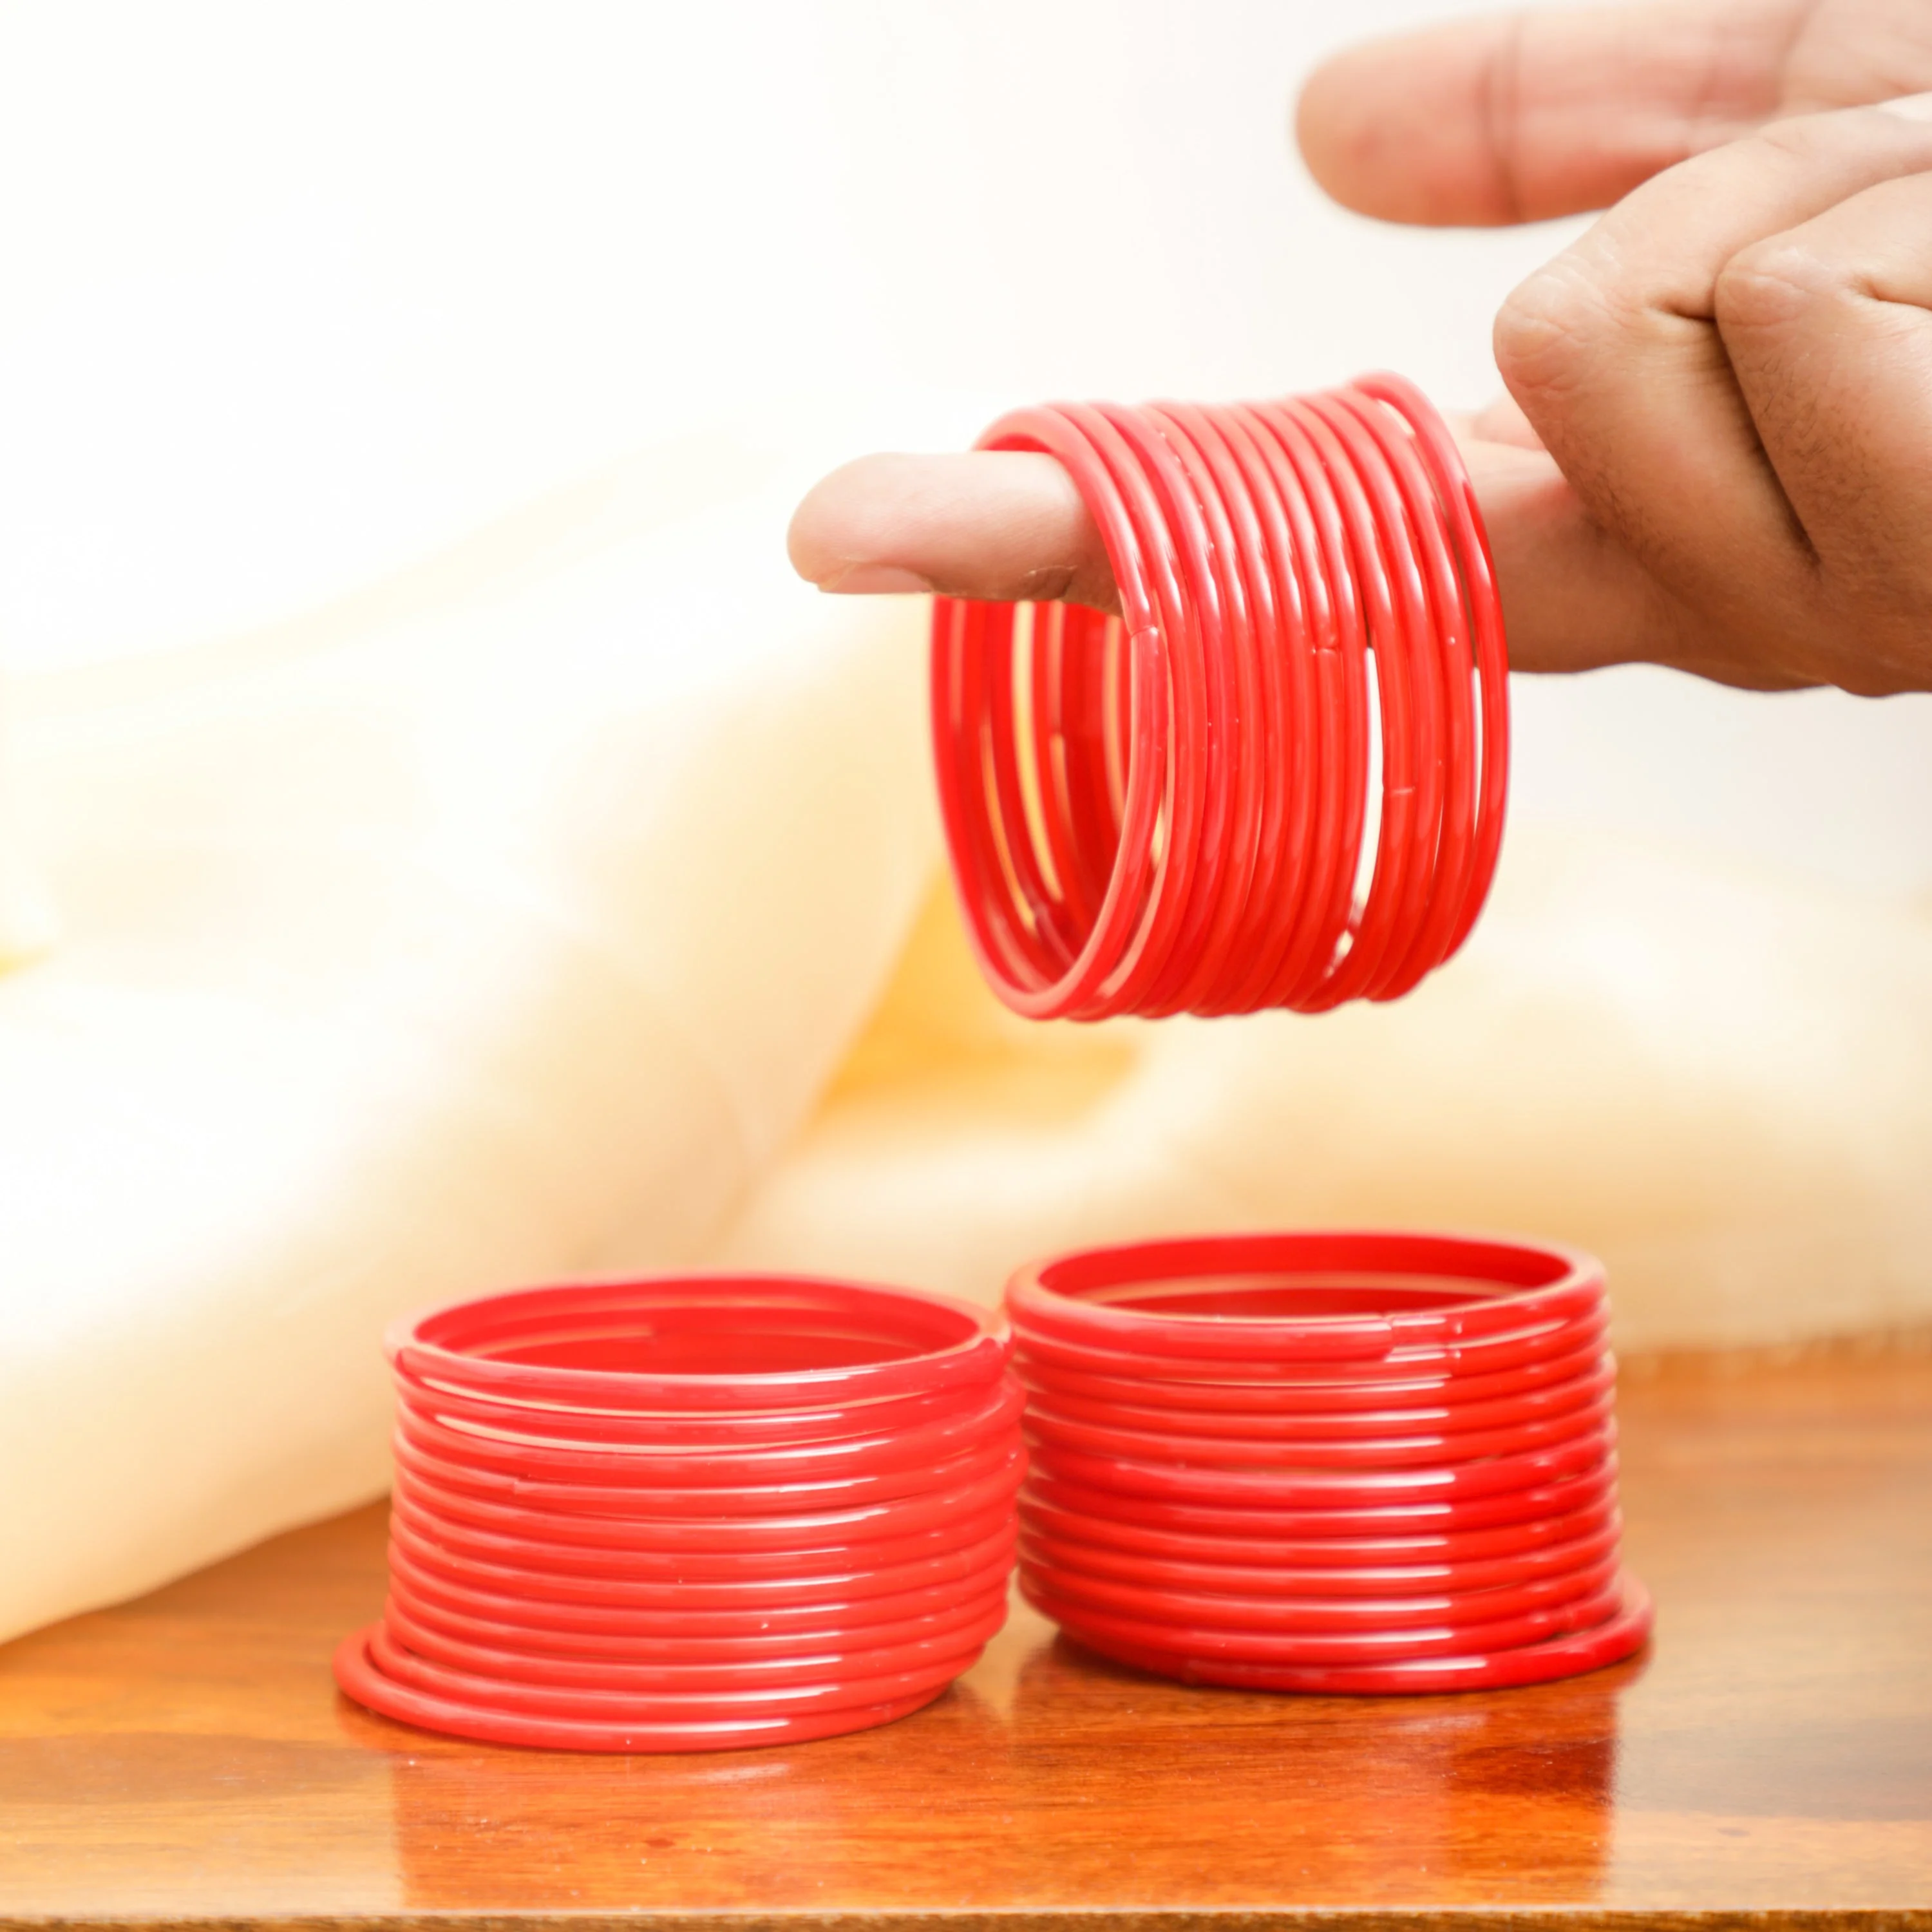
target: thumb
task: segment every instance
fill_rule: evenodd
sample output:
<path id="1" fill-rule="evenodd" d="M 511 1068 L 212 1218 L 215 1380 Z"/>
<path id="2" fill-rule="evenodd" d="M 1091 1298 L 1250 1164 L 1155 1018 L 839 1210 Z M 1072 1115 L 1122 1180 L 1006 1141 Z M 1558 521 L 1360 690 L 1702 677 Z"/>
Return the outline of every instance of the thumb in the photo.
<path id="1" fill-rule="evenodd" d="M 1712 652 L 1704 626 L 1615 536 L 1594 522 L 1547 453 L 1521 440 L 1490 441 L 1458 424 L 1459 440 L 1481 512 L 1496 571 L 1511 670 L 1542 673 L 1582 671 L 1622 663 L 1652 662 L 1751 688 L 1790 688 L 1793 681 Z"/>
<path id="2" fill-rule="evenodd" d="M 1582 670 L 1652 656 L 1667 617 L 1649 578 L 1584 513 L 1582 506 L 1547 453 L 1521 444 L 1486 440 L 1455 424 L 1481 514 L 1495 568 L 1511 670 L 1538 672 Z"/>

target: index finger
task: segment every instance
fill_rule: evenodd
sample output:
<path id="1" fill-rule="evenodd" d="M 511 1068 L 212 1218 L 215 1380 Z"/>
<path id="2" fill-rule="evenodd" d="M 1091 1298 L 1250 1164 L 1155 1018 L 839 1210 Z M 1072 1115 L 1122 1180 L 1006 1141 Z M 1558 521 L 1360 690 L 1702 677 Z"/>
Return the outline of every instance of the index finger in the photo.
<path id="1" fill-rule="evenodd" d="M 818 483 L 796 509 L 788 538 L 790 557 L 799 573 L 822 589 L 837 592 L 923 592 L 1000 601 L 1068 599 L 1111 611 L 1118 607 L 1112 570 L 1100 534 L 1068 473 L 1050 456 L 1024 452 L 976 452 L 935 455 L 879 454 L 851 462 Z"/>
<path id="2" fill-rule="evenodd" d="M 1386 219 L 1432 225 L 1502 225 L 1604 208 L 1665 168 L 1736 137 L 1785 106 L 1787 58 L 1808 9 L 1804 0 L 1672 0 L 1672 3 L 1520 11 L 1461 21 L 1347 50 L 1322 65 L 1306 83 L 1298 107 L 1298 134 L 1305 158 L 1321 186 L 1346 206 Z"/>

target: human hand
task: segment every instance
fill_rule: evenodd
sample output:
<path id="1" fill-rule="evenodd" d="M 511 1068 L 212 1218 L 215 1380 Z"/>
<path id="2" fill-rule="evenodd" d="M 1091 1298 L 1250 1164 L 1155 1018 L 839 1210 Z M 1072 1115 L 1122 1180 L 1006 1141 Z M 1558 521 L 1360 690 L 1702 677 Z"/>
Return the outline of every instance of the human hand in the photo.
<path id="1" fill-rule="evenodd" d="M 1932 86 L 1932 9 L 1904 0 L 1691 0 L 1690 4 L 1542 14 L 1468 23 L 1345 53 L 1312 80 L 1300 105 L 1300 136 L 1318 179 L 1355 206 L 1402 220 L 1477 222 L 1534 218 L 1627 198 L 1510 298 L 1497 322 L 1497 358 L 1514 398 L 1466 426 L 1465 446 L 1495 551 L 1514 664 L 1556 670 L 1646 658 L 1765 688 L 1828 682 L 1867 693 L 1932 687 L 1932 99 L 1848 110 L 1840 104 Z M 1113 588 L 1102 547 L 1067 478 L 1044 456 L 864 458 L 821 482 L 794 518 L 791 554 L 801 572 L 828 590 L 936 589 L 980 597 L 1067 596 L 1107 608 Z"/>

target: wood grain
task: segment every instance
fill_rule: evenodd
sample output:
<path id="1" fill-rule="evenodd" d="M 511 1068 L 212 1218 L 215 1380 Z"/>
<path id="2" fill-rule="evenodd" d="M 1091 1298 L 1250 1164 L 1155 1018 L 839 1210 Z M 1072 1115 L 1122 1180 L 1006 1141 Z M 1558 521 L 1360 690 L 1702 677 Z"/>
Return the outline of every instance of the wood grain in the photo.
<path id="1" fill-rule="evenodd" d="M 382 1513 L 370 1509 L 284 1538 L 147 1598 L 0 1648 L 0 1926 L 182 1922 L 396 1928 L 451 1918 L 513 1929 L 651 1915 L 664 1928 L 862 1922 L 870 1932 L 944 1916 L 950 1927 L 1260 1928 L 1346 1920 L 1354 1931 L 1462 1924 L 1932 1928 L 1932 1360 L 1922 1355 L 1719 1368 L 1676 1365 L 1629 1380 L 1623 1400 L 1630 1558 L 1659 1599 L 1660 1631 L 1648 1654 L 1589 1678 L 1522 1691 L 1394 1701 L 1289 1698 L 1180 1688 L 1091 1658 L 1022 1610 L 970 1678 L 933 1708 L 886 1730 L 798 1748 L 707 1757 L 591 1759 L 472 1747 L 394 1726 L 338 1698 L 326 1672 L 333 1640 L 377 1609 L 382 1589 Z"/>

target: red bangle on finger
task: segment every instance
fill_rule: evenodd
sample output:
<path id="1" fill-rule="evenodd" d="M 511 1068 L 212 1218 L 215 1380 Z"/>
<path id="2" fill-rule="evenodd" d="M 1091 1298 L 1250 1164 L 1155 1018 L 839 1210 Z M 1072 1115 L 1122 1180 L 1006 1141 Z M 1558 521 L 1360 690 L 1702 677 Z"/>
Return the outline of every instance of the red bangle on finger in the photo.
<path id="1" fill-rule="evenodd" d="M 1468 478 L 1445 424 L 1412 385 L 1380 374 L 1321 395 L 1252 405 L 1053 405 L 1016 412 L 992 426 L 980 447 L 1048 453 L 1066 467 L 1102 538 L 1119 594 L 1118 618 L 1079 606 L 934 601 L 931 716 L 941 809 L 968 931 L 987 977 L 1007 1005 L 1035 1018 L 1327 1009 L 1354 998 L 1398 998 L 1460 947 L 1486 898 L 1501 843 L 1508 768 L 1507 663 L 1494 574 Z"/>

